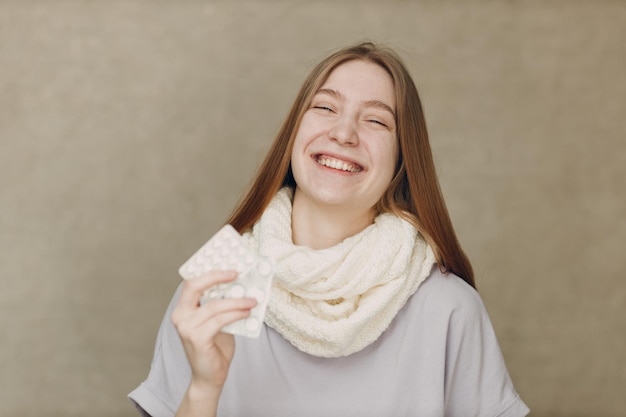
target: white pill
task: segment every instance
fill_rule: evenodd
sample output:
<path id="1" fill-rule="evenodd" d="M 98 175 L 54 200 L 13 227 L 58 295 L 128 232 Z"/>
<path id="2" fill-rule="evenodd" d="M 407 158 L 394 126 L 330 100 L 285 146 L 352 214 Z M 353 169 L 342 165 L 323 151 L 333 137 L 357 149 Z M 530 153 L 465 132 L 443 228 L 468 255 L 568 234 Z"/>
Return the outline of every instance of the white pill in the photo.
<path id="1" fill-rule="evenodd" d="M 254 287 L 249 290 L 247 294 L 248 296 L 256 299 L 258 303 L 262 303 L 265 297 L 265 292 L 260 288 Z"/>
<path id="2" fill-rule="evenodd" d="M 232 298 L 241 298 L 243 297 L 245 293 L 245 289 L 242 285 L 236 284 L 230 288 L 229 293 Z"/>
<path id="3" fill-rule="evenodd" d="M 206 302 L 212 299 L 222 298 L 220 296 L 220 295 L 219 291 L 217 291 L 213 289 L 214 290 L 208 290 L 210 291 L 204 293 L 203 297 L 203 301 Z"/>

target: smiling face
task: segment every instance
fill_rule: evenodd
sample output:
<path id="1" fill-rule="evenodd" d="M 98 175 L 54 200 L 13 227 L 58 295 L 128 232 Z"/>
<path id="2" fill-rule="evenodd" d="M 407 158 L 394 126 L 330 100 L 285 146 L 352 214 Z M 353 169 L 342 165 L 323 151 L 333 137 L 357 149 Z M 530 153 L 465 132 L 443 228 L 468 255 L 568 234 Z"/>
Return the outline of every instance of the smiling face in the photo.
<path id="1" fill-rule="evenodd" d="M 357 216 L 368 216 L 371 222 L 374 212 L 374 207 L 390 183 L 394 175 L 398 156 L 398 145 L 395 120 L 395 97 L 393 81 L 385 69 L 374 63 L 362 60 L 351 60 L 334 69 L 326 81 L 313 97 L 311 104 L 304 114 L 294 141 L 291 157 L 291 167 L 297 187 L 295 197 L 300 200 L 299 204 L 311 204 L 317 207 L 330 207 L 335 210 L 349 209 Z"/>

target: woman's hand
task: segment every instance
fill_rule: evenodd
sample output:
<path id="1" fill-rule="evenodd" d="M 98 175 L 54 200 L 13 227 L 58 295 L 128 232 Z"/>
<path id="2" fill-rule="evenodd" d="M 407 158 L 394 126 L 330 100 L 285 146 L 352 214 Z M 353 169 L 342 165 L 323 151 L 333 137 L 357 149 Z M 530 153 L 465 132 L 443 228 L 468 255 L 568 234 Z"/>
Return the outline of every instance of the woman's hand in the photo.
<path id="1" fill-rule="evenodd" d="M 214 299 L 200 306 L 200 299 L 204 291 L 213 286 L 234 280 L 237 272 L 231 271 L 213 271 L 202 277 L 184 281 L 179 300 L 172 314 L 172 320 L 181 338 L 192 373 L 191 383 L 187 395 L 192 394 L 196 397 L 204 391 L 210 396 L 210 392 L 220 392 L 228 374 L 228 370 L 234 354 L 235 344 L 233 336 L 220 331 L 223 326 L 249 316 L 251 310 L 256 304 L 256 299 L 250 298 Z"/>

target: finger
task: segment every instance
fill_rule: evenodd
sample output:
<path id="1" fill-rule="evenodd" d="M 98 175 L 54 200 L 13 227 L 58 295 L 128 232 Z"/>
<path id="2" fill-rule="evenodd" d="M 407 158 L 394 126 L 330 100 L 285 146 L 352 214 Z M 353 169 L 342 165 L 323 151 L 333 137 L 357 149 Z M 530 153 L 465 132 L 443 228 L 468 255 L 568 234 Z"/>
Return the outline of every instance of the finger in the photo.
<path id="1" fill-rule="evenodd" d="M 207 274 L 191 279 L 184 281 L 183 284 L 178 304 L 184 308 L 195 309 L 199 304 L 200 299 L 203 293 L 209 288 L 216 285 L 232 281 L 236 278 L 237 274 L 235 271 L 209 271 Z"/>
<path id="2" fill-rule="evenodd" d="M 217 314 L 210 320 L 205 322 L 203 325 L 196 328 L 190 333 L 189 337 L 190 341 L 198 346 L 211 340 L 216 337 L 224 326 L 249 317 L 251 312 L 248 308 L 244 310 L 231 310 Z"/>
<path id="3" fill-rule="evenodd" d="M 226 299 L 215 299 L 208 302 L 203 305 L 188 317 L 187 325 L 191 328 L 196 328 L 204 325 L 208 322 L 215 319 L 215 317 L 232 311 L 249 311 L 257 305 L 257 300 L 253 298 L 228 298 Z"/>

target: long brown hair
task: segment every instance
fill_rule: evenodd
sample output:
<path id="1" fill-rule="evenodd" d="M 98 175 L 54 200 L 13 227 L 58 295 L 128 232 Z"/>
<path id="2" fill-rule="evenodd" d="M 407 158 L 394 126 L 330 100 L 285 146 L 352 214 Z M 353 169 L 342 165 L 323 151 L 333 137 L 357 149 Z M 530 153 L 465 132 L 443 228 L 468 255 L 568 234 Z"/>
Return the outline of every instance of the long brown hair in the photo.
<path id="1" fill-rule="evenodd" d="M 475 288 L 473 271 L 470 262 L 461 248 L 452 225 L 440 188 L 433 161 L 422 105 L 413 80 L 399 57 L 393 50 L 377 46 L 369 41 L 344 48 L 332 54 L 318 64 L 305 80 L 288 115 L 249 189 L 230 216 L 227 222 L 240 232 L 247 230 L 257 221 L 273 197 L 282 186 L 296 186 L 291 169 L 290 160 L 293 142 L 303 115 L 308 110 L 312 98 L 336 67 L 350 60 L 366 60 L 379 65 L 386 70 L 393 79 L 396 101 L 396 125 L 400 152 L 396 174 L 377 205 L 378 212 L 391 212 L 404 218 L 416 227 L 432 247 L 441 271 L 454 273 Z"/>

